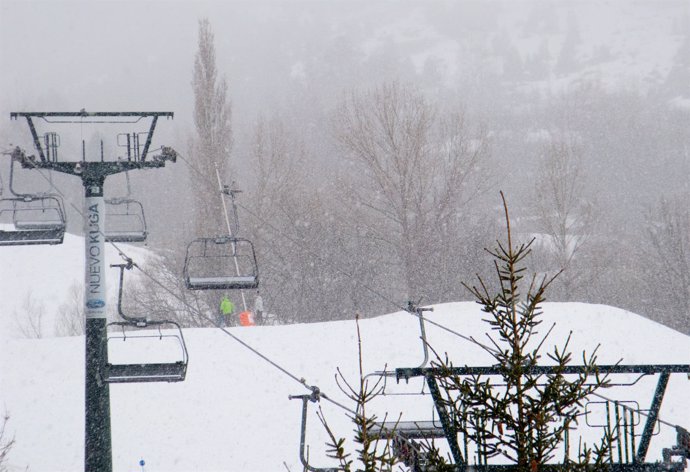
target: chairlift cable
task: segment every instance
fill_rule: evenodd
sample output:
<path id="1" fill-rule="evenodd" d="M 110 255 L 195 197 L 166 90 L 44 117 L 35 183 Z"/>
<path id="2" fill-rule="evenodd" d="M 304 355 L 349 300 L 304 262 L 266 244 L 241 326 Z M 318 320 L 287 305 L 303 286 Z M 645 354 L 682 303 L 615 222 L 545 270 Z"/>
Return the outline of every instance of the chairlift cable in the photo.
<path id="1" fill-rule="evenodd" d="M 214 320 L 201 311 L 193 307 L 162 283 L 137 264 L 133 263 L 135 267 L 156 284 L 188 308 L 196 313 L 201 318 L 207 321 L 219 329 L 224 333 L 243 346 L 297 382 L 311 391 L 320 390 L 317 386 L 309 385 L 304 377 L 298 377 L 243 340 L 220 325 Z M 321 397 L 350 413 L 355 413 L 355 412 L 327 396 L 321 391 Z"/>
<path id="2" fill-rule="evenodd" d="M 109 242 L 118 252 L 121 257 L 128 261 L 132 261 L 134 266 L 145 275 L 193 312 L 194 312 L 202 318 L 210 322 L 225 333 L 250 350 L 293 379 L 312 390 L 317 387 L 309 386 L 303 378 L 299 378 L 288 371 L 233 334 L 221 327 L 213 320 L 208 317 L 199 310 L 189 304 L 175 293 L 137 264 L 115 243 Z M 65 198 L 64 193 L 51 182 L 49 182 L 56 192 Z M 83 217 L 83 212 L 73 203 L 70 204 L 74 210 Z M 44 179 L 48 181 L 39 168 L 32 163 L 34 167 Z M 100 234 L 105 237 L 103 233 Z"/>
<path id="3" fill-rule="evenodd" d="M 193 307 L 149 273 L 134 262 L 134 266 L 151 280 L 166 291 L 190 310 L 215 326 L 234 340 L 294 380 L 313 392 L 319 387 L 309 385 L 304 378 L 299 378 L 241 339 L 218 324 L 199 310 Z M 496 352 L 493 348 L 483 345 L 473 338 L 461 334 L 439 323 L 431 321 L 425 318 L 426 321 L 459 337 L 482 347 L 486 350 Z M 352 414 L 357 414 L 353 410 L 338 402 L 321 392 L 321 397 L 331 403 Z M 32 163 L 39 173 L 61 197 L 66 198 L 63 192 Z M 363 286 L 378 296 L 406 312 L 405 308 L 369 287 Z M 242 205 L 238 205 L 250 214 L 281 234 L 280 230 L 276 228 L 268 222 L 260 218 Z M 125 260 L 133 260 L 113 242 L 109 242 Z M 592 395 L 607 401 L 615 402 L 615 400 L 593 391 Z M 659 423 L 676 429 L 678 426 L 657 417 Z M 83 213 L 75 204 L 70 202 L 70 206 L 83 217 Z M 351 274 L 336 268 L 336 270 L 349 277 L 353 278 Z M 648 417 L 648 413 L 638 410 L 638 414 Z M 178 154 L 178 156 L 189 165 L 188 161 Z M 299 243 L 289 239 L 294 244 L 300 247 Z M 191 165 L 189 167 L 195 170 Z"/>
<path id="4" fill-rule="evenodd" d="M 366 284 L 362 284 L 350 273 L 332 265 L 317 254 L 304 247 L 297 241 L 285 234 L 278 228 L 255 213 L 250 209 L 243 205 L 238 203 L 237 205 L 264 225 L 268 227 L 285 239 L 289 241 L 302 250 L 315 257 L 335 271 L 353 280 L 365 289 L 394 306 L 402 311 L 409 312 L 407 309 Z M 476 345 L 488 352 L 494 354 L 499 352 L 495 349 L 480 342 L 471 336 L 467 336 L 440 323 L 433 321 L 428 318 L 424 318 L 427 322 L 460 338 Z M 186 159 L 182 155 L 178 154 L 182 161 L 186 163 L 190 169 L 201 174 L 199 170 L 192 166 L 190 162 Z M 601 394 L 593 393 L 593 395 L 608 401 L 616 401 Z M 672 427 L 677 426 L 658 418 L 659 423 Z M 641 415 L 648 416 L 648 414 L 638 411 Z M 415 312 L 409 314 L 416 315 Z"/>
<path id="5" fill-rule="evenodd" d="M 109 242 L 118 252 L 121 257 L 128 261 L 132 261 L 133 265 L 148 278 L 167 292 L 190 310 L 195 313 L 201 318 L 209 322 L 241 345 L 249 350 L 292 379 L 311 391 L 320 390 L 317 386 L 312 386 L 307 383 L 304 377 L 298 377 L 232 333 L 207 316 L 202 312 L 189 304 L 147 271 L 140 266 L 113 242 Z M 321 391 L 321 397 L 351 414 L 356 414 L 353 410 L 332 399 Z M 39 168 L 34 165 L 34 169 L 39 171 L 39 174 L 50 183 L 57 193 L 66 198 L 63 192 L 45 177 Z M 74 203 L 70 203 L 73 209 L 79 214 L 83 216 L 82 212 Z M 100 234 L 105 237 L 103 233 Z"/>
<path id="6" fill-rule="evenodd" d="M 362 284 L 352 274 L 330 264 L 318 255 L 308 249 L 301 246 L 300 243 L 285 235 L 277 228 L 269 222 L 257 215 L 250 209 L 241 204 L 238 204 L 242 209 L 255 218 L 261 223 L 275 231 L 282 237 L 288 240 L 330 267 L 334 270 L 344 275 L 358 283 L 365 289 L 402 311 L 409 312 L 405 307 L 387 297 L 378 291 L 366 284 Z M 430 319 L 425 318 L 425 321 L 451 333 L 484 349 L 490 352 L 498 352 L 489 346 L 483 344 L 472 337 L 464 335 Z"/>

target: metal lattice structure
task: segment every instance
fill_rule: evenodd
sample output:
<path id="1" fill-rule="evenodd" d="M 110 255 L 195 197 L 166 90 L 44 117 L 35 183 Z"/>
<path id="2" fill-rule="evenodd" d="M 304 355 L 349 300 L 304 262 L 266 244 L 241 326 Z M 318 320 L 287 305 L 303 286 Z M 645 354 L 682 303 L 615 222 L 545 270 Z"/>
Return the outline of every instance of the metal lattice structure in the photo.
<path id="1" fill-rule="evenodd" d="M 600 426 L 619 431 L 611 448 L 617 452 L 610 455 L 607 467 L 613 471 L 630 472 L 683 471 L 690 456 L 690 436 L 684 428 L 676 426 L 678 439 L 675 446 L 665 449 L 663 460 L 653 462 L 646 460 L 650 442 L 659 421 L 659 412 L 671 374 L 690 374 L 690 365 L 598 365 L 599 374 L 638 374 L 640 378 L 644 376 L 658 376 L 656 387 L 648 410 L 640 410 L 637 404 L 631 406 L 619 401 L 604 401 L 609 424 Z M 515 471 L 516 465 L 489 464 L 480 444 L 472 444 L 455 429 L 452 414 L 446 407 L 439 384 L 440 377 L 501 376 L 498 366 L 487 367 L 419 368 L 399 368 L 394 372 L 398 381 L 420 377 L 424 379 L 432 396 L 438 417 L 437 421 L 381 423 L 373 433 L 375 437 L 394 439 L 393 447 L 400 459 L 417 472 L 427 471 L 424 453 L 416 441 L 443 438 L 448 444 L 456 470 L 491 471 Z M 528 371 L 533 375 L 551 375 L 556 373 L 553 366 L 535 366 Z M 587 367 L 571 365 L 558 372 L 566 375 L 577 375 L 586 373 Z M 539 465 L 539 470 L 552 471 L 563 471 L 565 466 L 561 464 Z M 472 455 L 477 459 L 477 464 L 469 464 L 468 458 Z M 646 417 L 641 429 L 637 428 L 642 416 Z"/>

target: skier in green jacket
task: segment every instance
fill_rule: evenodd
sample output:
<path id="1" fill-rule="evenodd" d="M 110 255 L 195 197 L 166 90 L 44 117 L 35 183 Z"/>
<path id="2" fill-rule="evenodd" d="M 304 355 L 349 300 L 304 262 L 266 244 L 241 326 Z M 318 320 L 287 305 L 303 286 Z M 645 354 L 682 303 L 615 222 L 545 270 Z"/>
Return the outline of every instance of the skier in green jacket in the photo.
<path id="1" fill-rule="evenodd" d="M 228 321 L 230 317 L 234 311 L 234 304 L 230 300 L 227 295 L 224 295 L 221 301 L 220 306 L 220 310 L 218 322 L 219 326 L 228 326 Z"/>

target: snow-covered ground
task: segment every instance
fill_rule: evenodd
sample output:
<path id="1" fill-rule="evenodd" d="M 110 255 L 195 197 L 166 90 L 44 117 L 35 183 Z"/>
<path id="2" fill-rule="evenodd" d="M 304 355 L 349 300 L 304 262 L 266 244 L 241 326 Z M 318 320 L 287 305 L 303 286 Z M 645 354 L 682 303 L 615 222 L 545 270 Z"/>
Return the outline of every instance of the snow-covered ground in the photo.
<path id="1" fill-rule="evenodd" d="M 186 329 L 184 333 L 190 357 L 187 380 L 176 384 L 121 384 L 111 386 L 112 440 L 114 471 L 140 471 L 139 460 L 146 460 L 145 471 L 255 471 L 302 470 L 298 456 L 301 403 L 288 395 L 309 393 L 303 386 L 217 329 Z M 68 471 L 83 470 L 84 426 L 84 337 L 18 339 L 10 321 L 28 290 L 47 304 L 56 304 L 73 280 L 81 280 L 82 239 L 67 234 L 64 246 L 0 249 L 2 336 L 0 340 L 0 404 L 11 414 L 9 428 L 17 440 L 10 457 L 11 470 Z M 560 344 L 572 329 L 576 363 L 583 348 L 589 353 L 601 342 L 599 363 L 614 363 L 622 358 L 625 363 L 690 363 L 690 338 L 632 313 L 606 306 L 569 303 L 546 303 L 544 327 L 557 323 L 549 340 Z M 354 320 L 323 323 L 229 329 L 234 334 L 307 384 L 317 385 L 334 400 L 349 404 L 333 380 L 338 367 L 351 382 L 357 378 L 357 334 Z M 417 367 L 423 359 L 418 320 L 403 311 L 361 321 L 364 369 L 368 372 L 397 367 Z M 469 336 L 485 340 L 486 325 L 477 304 L 467 302 L 438 305 L 428 319 Z M 436 326 L 427 325 L 428 341 L 440 354 L 448 352 L 455 365 L 486 365 L 492 361 L 482 349 Z M 403 410 L 405 419 L 431 419 L 432 403 L 428 395 L 385 396 L 375 399 L 368 413 L 394 418 Z M 690 427 L 690 412 L 686 407 L 690 382 L 684 375 L 673 375 L 661 410 L 662 420 Z M 621 400 L 638 400 L 641 408 L 649 408 L 656 381 L 650 378 L 639 381 L 634 388 L 607 388 L 604 395 Z M 307 436 L 312 466 L 334 465 L 324 455 L 326 437 L 311 408 Z M 338 435 L 351 438 L 352 425 L 341 408 L 322 400 L 323 412 Z M 144 362 L 154 357 L 157 343 L 111 343 L 110 348 L 113 359 L 125 348 Z M 663 425 L 652 441 L 649 460 L 660 460 L 660 449 L 675 444 L 675 430 Z M 388 384 L 386 393 L 420 393 L 421 382 Z M 111 289 L 116 287 L 116 270 L 110 278 Z M 109 263 L 117 261 L 116 253 L 111 253 Z"/>

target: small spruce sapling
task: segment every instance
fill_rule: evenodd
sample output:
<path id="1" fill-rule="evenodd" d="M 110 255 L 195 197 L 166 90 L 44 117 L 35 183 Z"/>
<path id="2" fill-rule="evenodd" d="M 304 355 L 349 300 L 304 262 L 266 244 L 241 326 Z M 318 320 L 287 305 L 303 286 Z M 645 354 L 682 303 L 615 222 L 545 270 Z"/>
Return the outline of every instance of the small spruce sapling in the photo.
<path id="1" fill-rule="evenodd" d="M 513 242 L 505 196 L 501 193 L 504 207 L 507 232 L 507 243 L 497 242 L 497 248 L 488 251 L 493 258 L 499 289 L 493 294 L 479 275 L 477 285 L 463 284 L 473 295 L 488 316 L 485 320 L 495 334 L 487 335 L 493 347 L 484 346 L 494 359 L 499 378 L 495 385 L 489 375 L 461 376 L 452 374 L 450 361 L 438 358 L 434 363 L 443 373 L 439 379 L 444 395 L 444 406 L 450 413 L 455 429 L 478 447 L 477 463 L 485 463 L 488 458 L 500 456 L 514 463 L 518 472 L 536 472 L 540 466 L 553 459 L 557 448 L 563 441 L 568 429 L 575 425 L 587 397 L 609 383 L 606 376 L 600 377 L 596 362 L 598 346 L 590 356 L 582 352 L 583 371 L 575 376 L 565 376 L 564 371 L 573 358 L 569 350 L 570 334 L 560 348 L 556 346 L 547 355 L 554 369 L 546 375 L 533 370 L 542 357 L 543 346 L 550 333 L 551 328 L 541 340 L 537 339 L 542 312 L 540 305 L 544 300 L 546 289 L 556 276 L 537 279 L 536 274 L 526 281 L 524 262 L 530 251 L 533 240 L 525 244 L 517 244 Z M 565 457 L 564 462 L 575 468 L 582 462 L 598 464 L 608 452 L 605 444 L 610 444 L 610 438 L 593 450 L 585 448 L 575 462 Z"/>
<path id="2" fill-rule="evenodd" d="M 363 371 L 361 334 L 359 324 L 359 317 L 356 317 L 358 347 L 359 373 L 358 383 L 355 388 L 347 381 L 339 368 L 336 376 L 336 380 L 340 388 L 356 406 L 354 413 L 351 418 L 355 426 L 354 433 L 354 441 L 357 445 L 355 457 L 356 461 L 352 459 L 352 455 L 346 451 L 346 440 L 342 438 L 337 438 L 327 423 L 322 411 L 319 411 L 318 416 L 331 440 L 327 444 L 329 457 L 336 459 L 339 463 L 339 469 L 345 472 L 392 472 L 397 461 L 391 450 L 391 438 L 395 431 L 383 438 L 377 432 L 377 417 L 373 415 L 369 416 L 366 411 L 367 405 L 382 392 L 382 377 L 372 386 L 366 378 Z"/>

